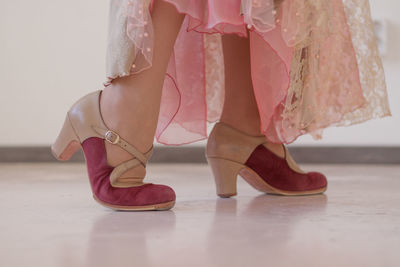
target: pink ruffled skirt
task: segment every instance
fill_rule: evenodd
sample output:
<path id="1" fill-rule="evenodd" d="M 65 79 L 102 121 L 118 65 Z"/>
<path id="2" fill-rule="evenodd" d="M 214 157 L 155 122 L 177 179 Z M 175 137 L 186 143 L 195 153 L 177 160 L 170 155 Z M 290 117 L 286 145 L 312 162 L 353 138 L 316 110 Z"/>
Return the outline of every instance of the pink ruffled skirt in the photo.
<path id="1" fill-rule="evenodd" d="M 261 119 L 261 131 L 270 142 L 291 144 L 298 136 L 309 133 L 318 140 L 323 129 L 329 126 L 343 126 L 390 115 L 383 69 L 376 42 L 368 0 L 216 0 L 164 0 L 174 5 L 180 13 L 186 14 L 171 57 L 163 86 L 161 106 L 156 135 L 158 143 L 173 145 L 189 143 L 207 138 L 207 122 L 216 122 L 220 117 L 224 99 L 224 64 L 220 34 L 234 34 L 249 38 L 252 83 Z M 150 68 L 152 64 L 153 32 L 151 20 L 152 0 L 111 0 L 107 54 L 107 87 L 115 78 L 134 74 Z"/>

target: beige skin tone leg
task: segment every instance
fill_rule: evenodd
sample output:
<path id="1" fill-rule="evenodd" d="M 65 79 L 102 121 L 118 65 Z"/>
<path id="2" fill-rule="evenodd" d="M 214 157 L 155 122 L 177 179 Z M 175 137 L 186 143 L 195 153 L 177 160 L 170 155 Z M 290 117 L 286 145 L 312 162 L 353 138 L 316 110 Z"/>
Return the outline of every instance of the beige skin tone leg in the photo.
<path id="1" fill-rule="evenodd" d="M 125 77 L 115 79 L 112 83 L 103 90 L 100 102 L 101 112 L 106 125 L 113 130 L 143 153 L 148 151 L 152 146 L 157 125 L 160 106 L 162 87 L 167 67 L 173 48 L 174 44 L 184 18 L 184 15 L 178 13 L 173 5 L 160 0 L 156 0 L 153 7 L 152 15 L 152 19 L 154 30 L 154 40 L 153 63 L 151 68 L 136 74 Z M 122 162 L 131 159 L 131 155 L 117 146 L 105 142 L 108 164 L 112 166 L 116 166 Z M 145 174 L 145 168 L 141 165 L 136 167 L 125 172 L 121 177 L 135 177 Z"/>
<path id="2" fill-rule="evenodd" d="M 161 92 L 166 70 L 178 32 L 185 16 L 177 12 L 174 6 L 161 0 L 156 0 L 153 8 L 152 19 L 154 30 L 154 40 L 153 63 L 151 68 L 135 75 L 115 79 L 112 84 L 103 90 L 100 105 L 102 116 L 107 126 L 118 133 L 126 140 L 135 146 L 143 153 L 149 150 L 153 143 L 160 108 Z M 221 121 L 252 135 L 260 135 L 260 119 L 252 88 L 250 72 L 249 39 L 239 37 L 235 35 L 223 35 L 223 44 L 225 63 L 226 86 L 225 101 Z M 115 167 L 122 162 L 133 158 L 130 154 L 118 147 L 105 142 L 108 164 Z M 122 177 L 145 175 L 145 168 L 140 165 L 138 167 L 131 169 L 124 173 Z M 265 146 L 275 153 L 283 158 L 284 152 L 280 145 L 270 143 Z"/>
<path id="3" fill-rule="evenodd" d="M 250 45 L 249 38 L 243 38 L 236 35 L 223 35 L 222 39 L 225 68 L 225 97 L 223 110 L 221 116 L 220 121 L 232 126 L 250 135 L 263 135 L 260 131 L 260 116 L 255 98 L 251 79 L 250 54 Z M 285 154 L 282 144 L 268 143 L 263 145 L 277 155 L 283 158 Z M 297 171 L 302 172 L 288 152 L 287 159 L 290 166 Z"/>

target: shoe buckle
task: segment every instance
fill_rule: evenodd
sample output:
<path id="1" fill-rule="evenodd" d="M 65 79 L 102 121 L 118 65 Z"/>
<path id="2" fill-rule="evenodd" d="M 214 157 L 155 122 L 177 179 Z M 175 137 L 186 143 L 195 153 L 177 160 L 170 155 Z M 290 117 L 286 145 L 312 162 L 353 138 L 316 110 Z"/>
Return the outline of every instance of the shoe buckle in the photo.
<path id="1" fill-rule="evenodd" d="M 120 136 L 118 134 L 111 130 L 108 130 L 105 134 L 105 140 L 111 143 L 112 144 L 117 144 L 119 142 L 120 138 Z"/>

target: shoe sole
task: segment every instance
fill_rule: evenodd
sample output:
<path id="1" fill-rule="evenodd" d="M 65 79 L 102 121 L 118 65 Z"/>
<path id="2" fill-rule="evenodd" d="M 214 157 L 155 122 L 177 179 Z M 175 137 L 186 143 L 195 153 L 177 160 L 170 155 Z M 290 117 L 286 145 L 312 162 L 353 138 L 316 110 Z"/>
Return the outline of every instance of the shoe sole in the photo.
<path id="1" fill-rule="evenodd" d="M 175 201 L 172 201 L 163 203 L 159 203 L 150 205 L 142 206 L 123 206 L 110 204 L 100 200 L 94 195 L 93 194 L 93 198 L 101 205 L 114 210 L 121 211 L 149 211 L 153 210 L 158 211 L 162 211 L 171 209 L 175 204 Z"/>

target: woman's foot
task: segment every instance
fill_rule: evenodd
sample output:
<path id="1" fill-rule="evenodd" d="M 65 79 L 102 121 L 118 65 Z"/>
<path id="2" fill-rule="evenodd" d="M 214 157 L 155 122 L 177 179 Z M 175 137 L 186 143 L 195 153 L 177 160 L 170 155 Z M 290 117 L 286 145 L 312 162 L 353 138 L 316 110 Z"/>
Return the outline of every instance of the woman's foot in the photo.
<path id="1" fill-rule="evenodd" d="M 209 136 L 206 151 L 206 156 L 214 175 L 217 189 L 217 194 L 222 197 L 229 197 L 237 194 L 236 186 L 237 174 L 241 176 L 251 185 L 258 190 L 267 193 L 283 195 L 305 195 L 321 193 L 327 189 L 327 182 L 326 178 L 323 174 L 315 172 L 304 173 L 291 158 L 286 148 L 282 145 L 280 145 L 284 153 L 283 157 L 278 156 L 279 152 L 275 153 L 268 148 L 271 144 L 266 144 L 266 139 L 264 135 L 249 135 L 225 123 L 220 122 L 215 125 Z M 274 144 L 273 148 L 277 148 Z"/>
<path id="2" fill-rule="evenodd" d="M 119 133 L 119 135 L 132 144 L 142 153 L 149 151 L 153 147 L 154 136 L 157 124 L 157 120 L 159 109 L 159 101 L 157 95 L 150 95 L 150 90 L 144 90 L 144 88 L 134 88 L 135 84 L 132 76 L 116 79 L 114 82 L 103 90 L 100 101 L 100 108 L 103 119 L 108 128 Z M 105 147 L 107 154 L 107 161 L 110 166 L 116 166 L 121 163 L 133 159 L 132 155 L 118 146 L 106 142 Z M 122 180 L 137 176 L 145 176 L 146 170 L 143 165 L 139 165 L 126 171 L 120 178 Z M 142 96 L 139 95 L 143 92 Z"/>
<path id="3" fill-rule="evenodd" d="M 183 14 L 178 13 L 176 9 L 173 5 L 161 0 L 155 0 L 151 14 L 154 31 L 153 33 L 154 37 L 153 58 L 151 68 L 142 71 L 129 76 L 114 79 L 103 91 L 100 103 L 101 112 L 105 123 L 109 128 L 115 130 L 128 141 L 137 147 L 137 149 L 143 153 L 147 151 L 152 147 L 157 126 L 161 100 L 162 88 L 168 63 L 172 53 L 175 41 L 184 18 Z M 107 160 L 110 165 L 114 166 L 132 158 L 130 154 L 120 148 L 108 143 L 106 144 Z M 145 168 L 142 166 L 138 166 L 124 173 L 121 178 L 145 174 Z"/>
<path id="4" fill-rule="evenodd" d="M 126 140 L 116 131 L 107 127 L 104 122 L 100 110 L 100 102 L 101 90 L 90 93 L 78 100 L 71 108 L 68 112 L 62 129 L 54 144 L 52 146 L 52 151 L 55 157 L 60 160 L 68 160 L 81 146 L 85 155 L 91 188 L 93 193 L 93 197 L 101 204 L 107 207 L 119 210 L 162 210 L 171 208 L 175 202 L 175 193 L 170 187 L 162 185 L 157 185 L 143 182 L 144 175 L 135 174 L 128 178 L 120 179 L 122 175 L 131 169 L 141 166 L 145 168 L 146 164 L 152 153 L 152 147 L 144 153 L 140 152 L 136 147 Z M 128 153 L 132 159 L 119 164 L 115 166 L 110 166 L 107 161 L 107 153 L 105 148 L 106 144 L 119 147 Z"/>
<path id="5" fill-rule="evenodd" d="M 260 117 L 252 85 L 251 72 L 249 39 L 231 35 L 225 35 L 222 37 L 225 66 L 225 100 L 220 122 L 215 125 L 208 139 L 206 155 L 214 174 L 217 188 L 217 194 L 223 197 L 228 197 L 236 194 L 236 176 L 239 174 L 254 187 L 263 192 L 286 195 L 299 195 L 321 193 L 326 190 L 326 179 L 323 174 L 311 172 L 306 174 L 300 168 L 283 145 L 267 142 L 266 138 L 260 131 Z"/>
<path id="6" fill-rule="evenodd" d="M 164 1 L 156 0 L 153 6 L 151 15 L 154 39 L 152 65 L 147 69 L 131 75 L 114 79 L 103 91 L 96 91 L 80 99 L 69 111 L 63 129 L 52 148 L 56 157 L 61 160 L 67 160 L 81 145 L 85 154 L 91 184 L 95 199 L 102 204 L 112 208 L 133 210 L 152 209 L 167 209 L 172 207 L 175 199 L 175 195 L 172 189 L 167 186 L 141 183 L 146 171 L 146 164 L 151 155 L 160 107 L 162 88 L 168 63 L 171 56 L 175 41 L 185 15 L 178 13 L 174 6 Z"/>

